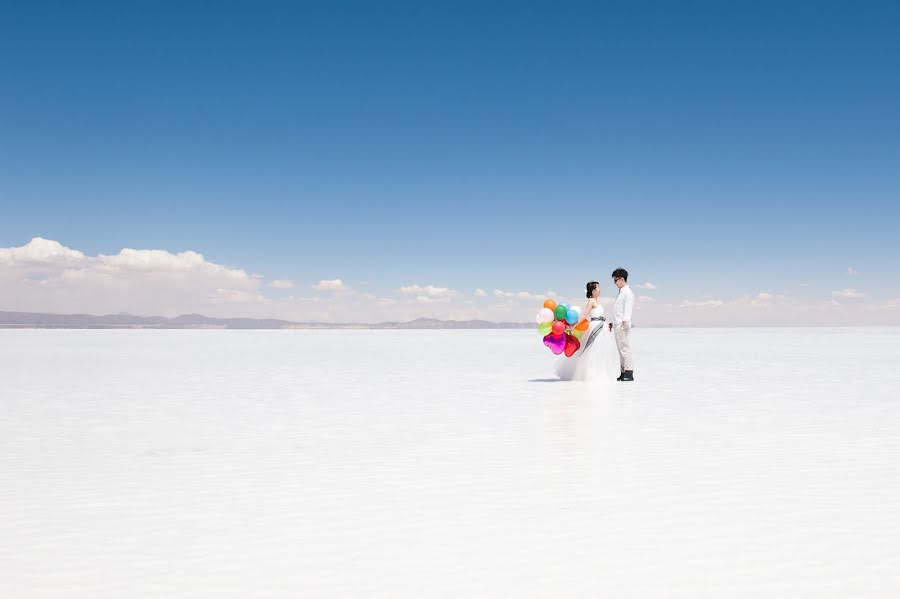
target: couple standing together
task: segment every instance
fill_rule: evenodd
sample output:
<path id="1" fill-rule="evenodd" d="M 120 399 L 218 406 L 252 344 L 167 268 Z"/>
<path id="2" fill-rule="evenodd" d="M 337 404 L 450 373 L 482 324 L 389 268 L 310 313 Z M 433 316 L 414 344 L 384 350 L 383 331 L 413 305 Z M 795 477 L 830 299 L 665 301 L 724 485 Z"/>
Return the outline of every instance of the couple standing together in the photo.
<path id="1" fill-rule="evenodd" d="M 634 301 L 634 295 L 627 283 L 628 273 L 624 268 L 617 268 L 611 275 L 618 292 L 614 304 L 611 320 L 604 316 L 604 308 L 599 304 L 600 286 L 598 281 L 588 282 L 586 286 L 587 303 L 584 313 L 589 321 L 589 327 L 581 341 L 581 348 L 571 357 L 561 357 L 556 366 L 556 372 L 561 380 L 578 380 L 587 382 L 622 381 L 633 381 L 633 361 L 630 343 L 630 334 Z"/>

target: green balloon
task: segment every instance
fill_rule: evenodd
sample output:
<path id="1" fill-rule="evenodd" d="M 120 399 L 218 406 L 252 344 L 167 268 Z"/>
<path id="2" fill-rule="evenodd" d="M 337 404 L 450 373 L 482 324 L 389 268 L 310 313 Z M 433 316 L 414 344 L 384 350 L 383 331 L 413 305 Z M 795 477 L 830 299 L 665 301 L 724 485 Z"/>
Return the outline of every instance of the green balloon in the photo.
<path id="1" fill-rule="evenodd" d="M 566 318 L 567 312 L 567 308 L 561 305 L 557 305 L 556 310 L 555 308 L 554 315 L 556 320 L 561 320 Z"/>
<path id="2" fill-rule="evenodd" d="M 552 322 L 541 323 L 539 326 L 538 324 L 538 329 L 541 335 L 545 336 L 551 333 L 552 327 Z"/>

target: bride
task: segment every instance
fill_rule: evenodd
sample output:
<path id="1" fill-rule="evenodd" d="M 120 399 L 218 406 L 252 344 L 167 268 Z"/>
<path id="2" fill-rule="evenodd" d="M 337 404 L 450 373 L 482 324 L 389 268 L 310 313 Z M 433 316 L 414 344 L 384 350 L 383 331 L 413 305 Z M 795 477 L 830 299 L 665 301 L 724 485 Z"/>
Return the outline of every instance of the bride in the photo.
<path id="1" fill-rule="evenodd" d="M 586 295 L 588 299 L 584 312 L 589 322 L 589 327 L 580 339 L 581 347 L 572 357 L 560 356 L 555 368 L 557 376 L 562 380 L 577 380 L 587 382 L 606 382 L 613 383 L 620 372 L 619 360 L 613 332 L 607 327 L 608 322 L 604 316 L 604 308 L 599 304 L 600 288 L 599 282 L 591 281 L 586 284 Z"/>

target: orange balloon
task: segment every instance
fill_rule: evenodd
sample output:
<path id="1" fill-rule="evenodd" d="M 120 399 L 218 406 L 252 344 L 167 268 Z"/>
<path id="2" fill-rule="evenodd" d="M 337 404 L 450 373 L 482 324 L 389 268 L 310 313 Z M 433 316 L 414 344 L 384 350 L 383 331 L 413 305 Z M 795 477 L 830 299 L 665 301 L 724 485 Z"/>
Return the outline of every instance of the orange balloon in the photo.
<path id="1" fill-rule="evenodd" d="M 551 299 L 547 299 L 543 304 L 543 307 L 550 309 L 552 311 L 554 311 L 557 305 L 555 301 Z"/>
<path id="2" fill-rule="evenodd" d="M 577 324 L 574 328 L 575 328 L 575 330 L 584 332 L 585 331 L 589 328 L 589 323 L 587 320 L 583 320 Z"/>

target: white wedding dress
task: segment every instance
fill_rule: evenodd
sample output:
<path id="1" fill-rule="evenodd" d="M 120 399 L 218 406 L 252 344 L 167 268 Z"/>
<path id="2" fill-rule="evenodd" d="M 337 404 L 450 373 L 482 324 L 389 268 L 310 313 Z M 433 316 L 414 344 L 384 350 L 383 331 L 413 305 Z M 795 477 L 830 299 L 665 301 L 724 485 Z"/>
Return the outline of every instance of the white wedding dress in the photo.
<path id="1" fill-rule="evenodd" d="M 614 336 L 607 326 L 609 321 L 603 319 L 604 311 L 602 306 L 598 305 L 589 312 L 589 329 L 582 335 L 580 348 L 572 357 L 560 356 L 555 368 L 557 376 L 562 380 L 575 380 L 594 383 L 613 383 L 620 374 L 619 358 Z"/>

